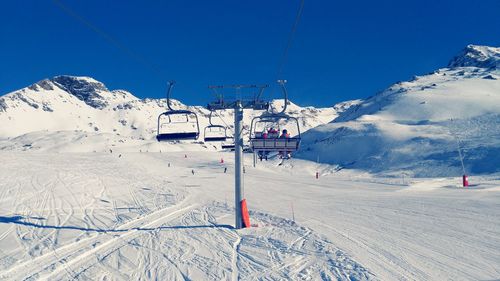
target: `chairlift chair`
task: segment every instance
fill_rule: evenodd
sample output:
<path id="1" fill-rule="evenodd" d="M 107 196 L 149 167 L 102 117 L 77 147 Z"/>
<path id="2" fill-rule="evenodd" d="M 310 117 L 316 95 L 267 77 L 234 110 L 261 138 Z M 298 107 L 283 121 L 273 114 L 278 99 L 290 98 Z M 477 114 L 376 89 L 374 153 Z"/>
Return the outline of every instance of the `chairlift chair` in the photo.
<path id="1" fill-rule="evenodd" d="M 170 95 L 174 82 L 170 81 L 168 84 L 167 99 L 167 103 L 168 111 L 161 113 L 158 117 L 158 121 L 157 134 L 156 138 L 159 142 L 164 141 L 192 140 L 197 140 L 199 136 L 200 132 L 197 114 L 188 110 L 175 110 L 171 108 L 170 101 Z M 186 130 L 173 130 L 173 127 L 177 127 L 178 125 L 174 126 L 172 125 L 177 123 L 191 125 L 190 128 L 186 128 Z M 186 121 L 176 121 L 174 120 L 180 116 L 186 117 Z"/>
<path id="2" fill-rule="evenodd" d="M 208 125 L 204 130 L 204 140 L 205 142 L 226 141 L 227 137 L 226 133 L 226 129 L 224 126 L 220 125 Z"/>
<path id="3" fill-rule="evenodd" d="M 221 148 L 223 149 L 227 149 L 231 150 L 231 151 L 235 149 L 234 137 L 232 136 L 227 136 L 226 141 L 223 141 L 221 144 Z"/>
<path id="4" fill-rule="evenodd" d="M 297 118 L 290 116 L 285 113 L 288 102 L 288 95 L 284 85 L 287 81 L 283 80 L 278 80 L 278 82 L 281 86 L 284 96 L 284 106 L 281 112 L 275 113 L 271 111 L 267 111 L 262 115 L 252 119 L 250 130 L 250 147 L 255 152 L 282 152 L 291 153 L 296 151 L 300 148 L 301 136 L 299 122 Z M 257 130 L 258 124 L 264 124 L 263 128 L 266 129 L 270 127 L 280 127 L 280 123 L 285 123 L 289 126 L 296 127 L 296 134 L 292 137 L 284 137 L 276 136 L 264 138 L 264 136 Z"/>
<path id="5" fill-rule="evenodd" d="M 289 153 L 297 151 L 300 147 L 301 137 L 299 123 L 298 119 L 285 114 L 264 114 L 264 115 L 253 118 L 251 123 L 250 132 L 250 146 L 252 150 L 257 152 L 261 151 L 268 152 L 281 152 L 285 151 Z M 286 122 L 290 126 L 296 127 L 297 135 L 285 138 L 279 136 L 265 138 L 261 135 L 261 131 L 258 131 L 259 124 L 264 124 L 264 126 L 259 126 L 265 129 L 271 127 L 280 129 L 279 123 Z"/>
<path id="6" fill-rule="evenodd" d="M 235 148 L 235 144 L 233 143 L 223 143 L 221 146 L 222 149 L 227 149 L 234 150 Z"/>
<path id="7" fill-rule="evenodd" d="M 204 141 L 207 142 L 226 141 L 227 137 L 227 129 L 225 126 L 219 125 L 214 125 L 212 122 L 212 112 L 214 111 L 211 111 L 209 117 L 209 124 L 204 130 Z"/>

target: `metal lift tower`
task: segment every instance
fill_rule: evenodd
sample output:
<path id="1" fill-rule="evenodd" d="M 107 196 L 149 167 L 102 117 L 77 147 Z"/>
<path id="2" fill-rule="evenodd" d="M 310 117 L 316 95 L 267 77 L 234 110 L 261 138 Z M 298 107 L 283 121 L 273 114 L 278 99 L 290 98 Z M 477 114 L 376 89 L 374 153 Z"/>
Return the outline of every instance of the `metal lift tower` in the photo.
<path id="1" fill-rule="evenodd" d="M 238 229 L 242 228 L 242 210 L 241 210 L 243 178 L 243 167 L 242 163 L 243 153 L 243 140 L 242 136 L 243 120 L 243 109 L 264 110 L 268 109 L 269 103 L 262 100 L 262 94 L 264 90 L 269 85 L 227 85 L 223 86 L 208 86 L 215 94 L 215 100 L 207 105 L 207 107 L 210 111 L 233 109 L 234 111 L 234 140 L 235 148 L 234 152 L 235 156 L 235 228 Z M 224 94 L 223 89 L 232 89 L 235 90 L 228 94 Z M 252 93 L 242 93 L 242 89 L 249 89 Z"/>

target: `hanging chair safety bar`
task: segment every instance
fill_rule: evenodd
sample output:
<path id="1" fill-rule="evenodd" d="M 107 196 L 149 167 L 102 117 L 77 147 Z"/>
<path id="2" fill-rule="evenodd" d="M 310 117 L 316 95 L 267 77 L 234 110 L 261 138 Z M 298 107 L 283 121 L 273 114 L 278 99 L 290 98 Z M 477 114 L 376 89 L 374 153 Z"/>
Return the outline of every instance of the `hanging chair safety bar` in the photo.
<path id="1" fill-rule="evenodd" d="M 167 111 L 162 113 L 158 117 L 157 135 L 156 138 L 159 142 L 164 141 L 193 140 L 198 140 L 200 132 L 198 118 L 197 114 L 192 111 L 188 110 L 174 110 L 171 106 L 170 95 L 175 81 L 168 81 L 167 100 Z M 189 128 L 189 130 L 172 130 L 172 124 L 183 124 L 183 123 L 187 125 L 191 124 L 193 128 Z M 185 122 L 172 122 L 172 116 L 185 116 L 186 120 Z M 190 123 L 190 119 L 194 119 L 194 122 Z"/>

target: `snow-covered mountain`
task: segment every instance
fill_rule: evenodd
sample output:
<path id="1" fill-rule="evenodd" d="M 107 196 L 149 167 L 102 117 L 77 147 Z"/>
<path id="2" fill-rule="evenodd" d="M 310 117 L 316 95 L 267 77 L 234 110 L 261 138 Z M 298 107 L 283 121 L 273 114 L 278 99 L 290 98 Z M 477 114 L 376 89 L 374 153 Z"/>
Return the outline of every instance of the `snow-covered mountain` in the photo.
<path id="1" fill-rule="evenodd" d="M 402 173 L 419 176 L 446 176 L 463 174 L 458 148 L 459 146 L 463 154 L 466 173 L 491 173 L 500 171 L 500 48 L 469 45 L 459 55 L 452 59 L 447 67 L 422 76 L 416 76 L 410 81 L 397 83 L 345 111 L 331 123 L 319 126 L 307 132 L 303 137 L 303 148 L 298 157 L 315 160 L 319 157 L 320 161 L 339 165 L 339 170 L 345 167 L 365 170 L 375 173 L 391 173 L 398 176 Z"/>
<path id="2" fill-rule="evenodd" d="M 396 83 L 385 90 L 364 100 L 349 101 L 327 108 L 302 107 L 289 103 L 287 113 L 299 118 L 303 137 L 303 146 L 297 157 L 338 165 L 339 169 L 346 168 L 362 169 L 373 173 L 406 174 L 420 176 L 456 175 L 463 173 L 458 148 L 464 153 L 464 162 L 467 173 L 490 173 L 500 171 L 500 48 L 470 45 L 452 59 L 447 67 L 422 76 L 416 76 L 410 81 Z M 0 97 L 0 150 L 98 151 L 113 149 L 135 151 L 165 151 L 217 149 L 219 145 L 207 144 L 201 142 L 157 143 L 155 138 L 158 115 L 166 109 L 166 99 L 140 99 L 125 90 L 110 90 L 102 83 L 90 77 L 57 76 L 51 79 L 45 79 L 25 88 Z M 208 125 L 208 110 L 201 106 L 187 106 L 174 99 L 173 108 L 192 110 L 198 114 L 202 140 L 204 127 Z M 220 111 L 213 123 L 233 125 L 233 111 Z M 261 113 L 247 110 L 244 122 L 247 130 L 252 118 Z M 283 105 L 283 100 L 273 100 L 273 108 L 280 109 Z M 182 88 L 174 90 L 174 97 L 182 97 Z"/>
<path id="3" fill-rule="evenodd" d="M 449 63 L 448 68 L 467 67 L 473 67 L 488 68 L 492 70 L 500 68 L 500 48 L 485 46 L 472 45 L 468 45 L 461 53 L 452 59 Z"/>
<path id="4" fill-rule="evenodd" d="M 25 88 L 0 97 L 0 150 L 26 150 L 31 149 L 61 151 L 100 151 L 116 148 L 135 150 L 173 150 L 214 148 L 212 144 L 207 145 L 200 143 L 184 142 L 173 144 L 158 144 L 155 139 L 158 115 L 166 110 L 166 99 L 139 99 L 129 92 L 122 90 L 110 90 L 102 83 L 90 77 L 57 76 L 51 79 L 45 79 Z M 359 101 L 351 101 L 327 108 L 301 107 L 289 102 L 287 113 L 298 118 L 303 132 L 318 125 L 328 123 L 338 116 L 338 114 Z M 209 111 L 200 106 L 187 106 L 173 99 L 172 104 L 175 109 L 189 109 L 198 114 L 201 132 L 201 141 L 203 138 L 203 130 L 208 124 Z M 213 123 L 232 126 L 234 116 L 231 111 L 220 111 L 213 119 Z M 247 110 L 244 121 L 247 129 L 252 117 L 262 113 Z M 282 108 L 284 100 L 273 100 L 273 108 Z M 174 95 L 182 97 L 181 89 L 174 89 Z"/>

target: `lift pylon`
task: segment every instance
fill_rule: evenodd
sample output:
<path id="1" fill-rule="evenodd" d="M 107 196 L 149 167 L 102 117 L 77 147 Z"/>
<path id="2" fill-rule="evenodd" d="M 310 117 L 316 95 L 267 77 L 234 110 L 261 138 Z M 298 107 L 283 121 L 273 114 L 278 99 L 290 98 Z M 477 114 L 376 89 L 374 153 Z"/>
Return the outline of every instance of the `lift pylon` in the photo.
<path id="1" fill-rule="evenodd" d="M 264 90 L 269 85 L 227 85 L 225 86 L 208 86 L 215 93 L 215 100 L 208 104 L 207 107 L 210 111 L 233 109 L 234 111 L 234 121 L 235 167 L 235 228 L 239 229 L 243 227 L 242 205 L 243 201 L 243 167 L 242 163 L 243 155 L 243 140 L 242 136 L 243 122 L 243 109 L 263 110 L 267 110 L 269 105 L 270 104 L 262 99 L 262 94 Z M 232 93 L 228 94 L 223 93 L 222 89 L 233 89 Z M 242 93 L 242 89 L 257 90 L 250 93 Z"/>

